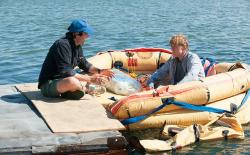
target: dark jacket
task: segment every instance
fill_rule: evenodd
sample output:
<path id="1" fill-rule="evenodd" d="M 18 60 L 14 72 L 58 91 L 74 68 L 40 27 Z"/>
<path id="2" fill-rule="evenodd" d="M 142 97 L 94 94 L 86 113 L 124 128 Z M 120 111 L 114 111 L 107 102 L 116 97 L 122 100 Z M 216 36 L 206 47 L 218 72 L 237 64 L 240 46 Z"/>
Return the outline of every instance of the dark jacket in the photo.
<path id="1" fill-rule="evenodd" d="M 93 66 L 86 59 L 83 55 L 82 47 L 80 46 L 76 46 L 70 33 L 66 33 L 65 37 L 58 40 L 51 46 L 44 62 L 40 73 L 38 87 L 40 90 L 41 85 L 45 83 L 49 80 L 64 78 L 72 76 L 73 76 L 77 73 L 73 70 L 77 65 L 78 67 L 86 72 L 88 72 L 90 67 Z"/>

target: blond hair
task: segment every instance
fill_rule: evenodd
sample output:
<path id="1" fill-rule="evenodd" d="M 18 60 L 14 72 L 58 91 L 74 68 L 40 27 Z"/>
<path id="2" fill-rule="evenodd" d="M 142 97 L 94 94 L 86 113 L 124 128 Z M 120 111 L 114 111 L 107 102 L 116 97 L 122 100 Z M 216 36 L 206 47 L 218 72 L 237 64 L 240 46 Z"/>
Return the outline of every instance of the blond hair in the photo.
<path id="1" fill-rule="evenodd" d="M 179 35 L 175 35 L 171 37 L 170 42 L 169 42 L 171 47 L 180 46 L 182 46 L 186 49 L 190 48 L 189 47 L 188 41 L 186 37 L 187 36 L 185 36 L 181 34 L 177 34 Z"/>

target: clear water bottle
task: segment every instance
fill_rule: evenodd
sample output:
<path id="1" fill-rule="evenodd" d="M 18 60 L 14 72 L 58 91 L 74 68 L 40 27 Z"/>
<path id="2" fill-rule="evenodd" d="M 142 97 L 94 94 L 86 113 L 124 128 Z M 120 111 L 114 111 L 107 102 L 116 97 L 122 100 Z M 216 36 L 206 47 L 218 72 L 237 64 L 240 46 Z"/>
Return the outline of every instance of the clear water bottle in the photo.
<path id="1" fill-rule="evenodd" d="M 89 84 L 88 89 L 88 94 L 95 96 L 98 96 L 105 93 L 106 92 L 106 88 L 104 86 L 93 84 Z"/>

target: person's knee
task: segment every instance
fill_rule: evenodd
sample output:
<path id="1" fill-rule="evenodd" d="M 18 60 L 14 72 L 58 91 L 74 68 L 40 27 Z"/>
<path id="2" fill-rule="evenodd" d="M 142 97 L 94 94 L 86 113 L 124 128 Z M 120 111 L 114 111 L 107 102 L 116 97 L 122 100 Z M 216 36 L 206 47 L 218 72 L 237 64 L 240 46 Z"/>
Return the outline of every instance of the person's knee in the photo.
<path id="1" fill-rule="evenodd" d="M 71 88 L 72 92 L 73 91 L 81 89 L 81 84 L 79 80 L 74 77 L 70 77 L 66 78 L 66 81 L 65 81 L 68 88 Z"/>
<path id="2" fill-rule="evenodd" d="M 73 77 L 67 77 L 69 78 L 65 78 L 64 80 L 67 85 L 71 86 L 79 84 L 79 80 Z"/>
<path id="3" fill-rule="evenodd" d="M 69 77 L 62 79 L 59 83 L 58 81 L 58 85 L 57 88 L 59 92 L 64 93 L 62 92 L 70 91 L 81 90 L 81 85 L 79 80 L 73 77 Z"/>

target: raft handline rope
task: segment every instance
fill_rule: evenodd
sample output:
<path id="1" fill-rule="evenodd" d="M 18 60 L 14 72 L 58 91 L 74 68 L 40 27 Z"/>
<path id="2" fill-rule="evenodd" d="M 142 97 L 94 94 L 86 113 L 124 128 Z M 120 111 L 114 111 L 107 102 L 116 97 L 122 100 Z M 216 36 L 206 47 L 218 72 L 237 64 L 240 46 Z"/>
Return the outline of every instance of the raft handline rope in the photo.
<path id="1" fill-rule="evenodd" d="M 232 113 L 232 112 L 227 110 L 216 108 L 203 106 L 193 105 L 185 102 L 175 101 L 172 99 L 169 98 L 165 100 L 163 104 L 156 108 L 144 115 L 131 118 L 126 119 L 121 121 L 121 122 L 123 125 L 127 125 L 141 121 L 160 110 L 167 105 L 168 105 L 172 104 L 186 109 L 198 111 L 205 111 L 222 114 L 223 113 Z M 237 111 L 245 104 L 250 95 L 250 88 L 246 93 L 246 94 L 243 99 L 241 103 L 237 108 Z"/>

